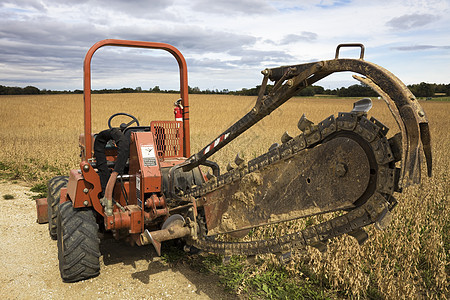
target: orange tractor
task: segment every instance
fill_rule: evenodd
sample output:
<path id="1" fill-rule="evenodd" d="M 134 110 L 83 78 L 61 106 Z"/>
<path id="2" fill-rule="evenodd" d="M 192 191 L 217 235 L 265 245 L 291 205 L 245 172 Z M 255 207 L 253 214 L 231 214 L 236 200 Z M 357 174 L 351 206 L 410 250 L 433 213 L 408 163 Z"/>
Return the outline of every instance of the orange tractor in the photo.
<path id="1" fill-rule="evenodd" d="M 368 237 L 363 228 L 373 223 L 382 228 L 386 226 L 397 203 L 393 195 L 409 185 L 420 183 L 421 153 L 425 154 L 429 177 L 432 163 L 429 128 L 425 113 L 416 99 L 400 80 L 383 68 L 363 60 L 365 47 L 361 44 L 345 44 L 337 46 L 335 59 L 262 70 L 263 80 L 254 108 L 194 155 L 190 155 L 189 112 L 187 70 L 185 59 L 176 48 L 169 44 L 120 40 L 103 40 L 91 47 L 86 56 L 84 64 L 84 134 L 80 135 L 81 158 L 80 168 L 70 171 L 69 176 L 58 176 L 48 181 L 48 198 L 37 200 L 38 220 L 41 224 L 48 221 L 50 236 L 57 241 L 60 274 L 64 281 L 73 282 L 96 276 L 100 273 L 98 232 L 110 231 L 116 239 L 124 239 L 139 246 L 152 244 L 160 256 L 162 241 L 182 238 L 189 247 L 226 256 L 277 253 L 286 258 L 294 249 L 311 246 L 325 251 L 327 240 L 343 234 L 349 234 L 362 244 Z M 111 116 L 108 122 L 110 128 L 93 135 L 91 131 L 91 57 L 102 46 L 118 46 L 168 50 L 179 64 L 181 102 L 183 106 L 183 121 L 154 121 L 147 125 L 141 125 L 133 115 L 118 113 Z M 247 161 L 237 154 L 235 161 L 222 173 L 217 163 L 207 160 L 212 155 L 306 87 L 333 73 L 342 71 L 351 71 L 365 76 L 355 78 L 374 89 L 387 104 L 399 127 L 399 132 L 387 140 L 388 128 L 375 118 L 368 119 L 367 114 L 372 105 L 371 99 L 358 100 L 350 112 L 340 112 L 315 125 L 303 115 L 298 122 L 299 134 L 294 136 L 284 133 L 280 142 L 272 145 L 266 153 Z M 242 241 L 215 239 L 217 235 L 229 233 L 242 236 L 251 228 L 337 211 L 342 211 L 329 220 L 292 233 L 263 240 Z M 360 47 L 360 59 L 339 59 L 339 50 L 343 47 Z M 131 120 L 115 129 L 110 121 L 119 115 L 127 115 Z M 275 81 L 271 92 L 266 92 L 268 80 Z M 206 176 L 200 171 L 200 165 L 210 169 Z"/>

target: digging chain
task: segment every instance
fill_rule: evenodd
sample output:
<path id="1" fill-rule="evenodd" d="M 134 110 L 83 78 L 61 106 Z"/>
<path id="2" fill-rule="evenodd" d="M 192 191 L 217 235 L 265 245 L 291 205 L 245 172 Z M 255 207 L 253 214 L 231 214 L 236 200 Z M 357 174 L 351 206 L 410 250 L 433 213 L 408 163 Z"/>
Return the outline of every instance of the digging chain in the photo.
<path id="1" fill-rule="evenodd" d="M 316 225 L 310 226 L 300 231 L 266 240 L 246 241 L 236 242 L 216 241 L 210 237 L 206 236 L 206 228 L 204 220 L 199 216 L 199 236 L 189 238 L 187 243 L 204 251 L 226 255 L 253 255 L 271 253 L 285 253 L 295 249 L 303 248 L 309 245 L 323 250 L 326 240 L 345 234 L 353 236 L 361 243 L 368 237 L 361 228 L 376 222 L 379 227 L 383 228 L 389 220 L 390 212 L 397 203 L 392 195 L 398 188 L 400 169 L 395 167 L 395 162 L 401 159 L 398 155 L 391 150 L 390 141 L 386 140 L 386 134 L 389 129 L 373 117 L 369 120 L 364 113 L 339 113 L 337 119 L 332 115 L 318 124 L 309 127 L 304 132 L 262 155 L 223 174 L 208 181 L 202 185 L 195 188 L 185 195 L 186 199 L 202 197 L 212 191 L 230 183 L 238 180 L 247 174 L 267 167 L 281 160 L 287 159 L 304 150 L 324 142 L 334 134 L 341 132 L 352 132 L 358 135 L 368 142 L 375 157 L 377 167 L 375 171 L 377 175 L 373 193 L 364 203 L 354 209 L 334 218 Z"/>

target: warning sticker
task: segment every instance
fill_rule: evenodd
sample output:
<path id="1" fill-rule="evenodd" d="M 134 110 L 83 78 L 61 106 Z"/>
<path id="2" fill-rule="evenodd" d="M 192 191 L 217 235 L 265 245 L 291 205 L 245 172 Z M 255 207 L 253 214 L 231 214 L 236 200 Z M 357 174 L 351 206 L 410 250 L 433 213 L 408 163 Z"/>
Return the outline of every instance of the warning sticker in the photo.
<path id="1" fill-rule="evenodd" d="M 141 150 L 144 164 L 144 166 L 148 167 L 157 165 L 156 161 L 156 157 L 155 153 L 154 148 L 153 146 L 141 146 Z"/>

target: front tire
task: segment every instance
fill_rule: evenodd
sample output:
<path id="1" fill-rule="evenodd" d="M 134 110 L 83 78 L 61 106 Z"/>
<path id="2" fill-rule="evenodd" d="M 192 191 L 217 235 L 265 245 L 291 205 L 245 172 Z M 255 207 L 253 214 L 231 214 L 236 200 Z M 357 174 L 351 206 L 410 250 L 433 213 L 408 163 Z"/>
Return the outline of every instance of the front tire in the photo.
<path id="1" fill-rule="evenodd" d="M 57 224 L 57 239 L 59 266 L 61 277 L 65 282 L 74 282 L 87 279 L 99 275 L 100 271 L 100 265 L 99 260 L 100 254 L 99 245 L 100 241 L 98 237 L 98 227 L 93 210 L 84 208 L 80 209 L 73 208 L 72 201 L 67 201 L 59 205 Z"/>
<path id="2" fill-rule="evenodd" d="M 68 176 L 58 176 L 49 180 L 47 184 L 48 190 L 47 202 L 48 222 L 48 227 L 50 236 L 53 240 L 57 240 L 57 226 L 56 222 L 58 211 L 58 205 L 60 201 L 60 197 L 61 189 L 66 187 L 68 182 Z"/>

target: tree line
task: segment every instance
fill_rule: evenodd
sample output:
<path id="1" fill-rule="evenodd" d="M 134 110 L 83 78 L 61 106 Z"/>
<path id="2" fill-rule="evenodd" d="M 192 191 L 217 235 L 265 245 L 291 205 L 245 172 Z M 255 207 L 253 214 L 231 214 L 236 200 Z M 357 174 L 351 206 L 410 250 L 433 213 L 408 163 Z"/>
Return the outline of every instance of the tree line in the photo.
<path id="1" fill-rule="evenodd" d="M 321 86 L 309 86 L 300 91 L 297 95 L 302 96 L 327 95 L 332 95 L 340 97 L 375 97 L 379 95 L 365 84 L 356 84 L 348 87 L 343 87 L 335 89 L 325 89 Z M 408 87 L 416 97 L 425 97 L 450 96 L 450 84 L 439 84 L 422 82 L 418 84 L 408 85 Z M 25 95 L 48 94 L 83 94 L 83 91 L 78 89 L 72 91 L 68 90 L 61 91 L 42 89 L 32 86 L 27 86 L 23 88 L 19 87 L 11 87 L 0 85 L 0 95 Z M 259 85 L 253 88 L 245 88 L 235 91 L 231 91 L 227 89 L 220 90 L 216 89 L 210 90 L 211 89 L 202 90 L 197 87 L 188 87 L 189 94 L 222 94 L 235 95 L 254 96 L 258 95 L 260 87 Z M 125 93 L 179 93 L 179 90 L 163 90 L 158 86 L 145 90 L 140 87 L 132 88 L 125 87 L 118 89 L 110 89 L 92 90 L 92 94 Z M 267 85 L 267 92 L 270 92 L 274 85 Z"/>
<path id="2" fill-rule="evenodd" d="M 340 97 L 376 97 L 379 95 L 368 86 L 362 83 L 349 86 L 350 87 L 343 87 L 335 89 L 325 89 L 321 86 L 314 86 L 316 85 L 309 86 L 300 91 L 297 95 L 302 96 L 328 95 L 332 95 Z M 450 84 L 431 84 L 423 82 L 422 83 L 410 85 L 407 86 L 416 97 L 427 97 L 450 96 Z M 244 89 L 237 91 L 228 92 L 228 94 L 255 96 L 259 93 L 260 86 L 249 89 Z M 268 84 L 267 90 L 269 93 L 273 86 Z"/>

